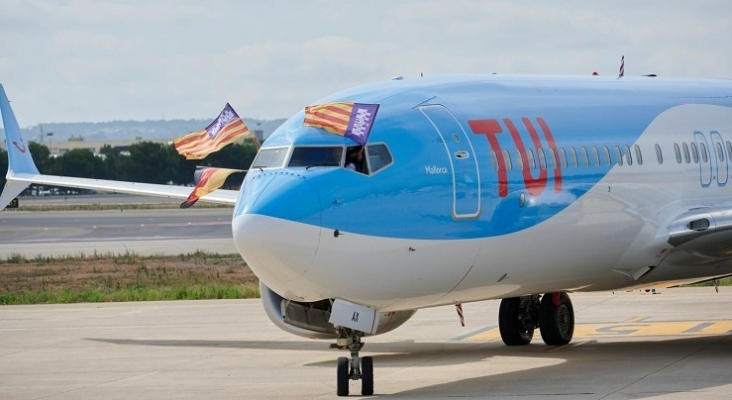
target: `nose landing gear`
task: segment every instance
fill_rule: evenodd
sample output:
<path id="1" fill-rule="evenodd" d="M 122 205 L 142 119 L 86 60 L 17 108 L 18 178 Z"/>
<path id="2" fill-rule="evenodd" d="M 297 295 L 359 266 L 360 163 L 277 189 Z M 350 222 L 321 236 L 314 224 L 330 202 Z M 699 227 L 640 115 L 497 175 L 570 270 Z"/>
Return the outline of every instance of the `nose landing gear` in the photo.
<path id="1" fill-rule="evenodd" d="M 361 340 L 363 333 L 345 328 L 340 328 L 339 333 L 340 336 L 335 344 L 331 344 L 330 348 L 347 349 L 351 352 L 350 361 L 348 357 L 339 357 L 337 361 L 337 396 L 349 396 L 349 380 L 361 380 L 362 384 L 362 395 L 373 395 L 373 361 L 372 357 L 359 357 L 359 352 L 364 344 Z"/>

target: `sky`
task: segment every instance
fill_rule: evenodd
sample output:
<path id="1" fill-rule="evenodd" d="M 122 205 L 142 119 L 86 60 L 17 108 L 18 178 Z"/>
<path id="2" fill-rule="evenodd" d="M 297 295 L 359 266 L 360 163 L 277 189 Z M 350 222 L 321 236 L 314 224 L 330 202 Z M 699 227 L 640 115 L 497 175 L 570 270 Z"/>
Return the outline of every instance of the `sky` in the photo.
<path id="1" fill-rule="evenodd" d="M 117 120 L 214 119 L 228 101 L 242 117 L 261 119 L 287 118 L 322 97 L 347 88 L 394 77 L 462 73 L 535 74 L 586 74 L 616 75 L 624 54 L 626 75 L 657 74 L 661 76 L 732 78 L 732 3 L 728 0 L 537 1 L 399 0 L 339 1 L 157 0 L 1 0 L 0 5 L 0 78 L 21 127 L 56 122 L 101 122 Z"/>

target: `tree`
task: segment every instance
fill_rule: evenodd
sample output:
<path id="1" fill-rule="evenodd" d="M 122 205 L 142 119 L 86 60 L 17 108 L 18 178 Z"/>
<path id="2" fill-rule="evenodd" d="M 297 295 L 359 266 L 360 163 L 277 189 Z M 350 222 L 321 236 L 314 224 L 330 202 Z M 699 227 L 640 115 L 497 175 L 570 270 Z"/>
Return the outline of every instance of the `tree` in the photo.
<path id="1" fill-rule="evenodd" d="M 240 169 L 247 169 L 251 164 L 257 152 L 256 146 L 252 142 L 247 142 L 243 144 L 235 143 L 225 147 L 219 151 L 208 156 L 203 161 L 203 165 L 227 168 Z"/>
<path id="2" fill-rule="evenodd" d="M 120 150 L 109 145 L 106 144 L 101 147 L 99 152 L 103 161 L 104 165 L 104 178 L 111 180 L 118 180 L 117 165 L 117 160 L 121 157 Z"/>
<path id="3" fill-rule="evenodd" d="M 48 174 L 49 169 L 55 160 L 50 157 L 50 151 L 48 147 L 42 144 L 32 141 L 31 141 L 28 146 L 32 156 L 34 162 L 40 173 L 44 174 Z"/>
<path id="4" fill-rule="evenodd" d="M 195 165 L 189 166 L 185 164 L 180 164 L 181 157 L 171 145 L 149 142 L 141 142 L 129 146 L 130 155 L 126 157 L 119 157 L 116 164 L 119 179 L 138 182 L 164 184 L 171 181 L 178 184 L 191 182 Z"/>
<path id="5" fill-rule="evenodd" d="M 80 148 L 71 150 L 56 158 L 53 164 L 50 166 L 48 174 L 66 176 L 103 179 L 105 174 L 105 168 L 104 161 L 100 158 L 95 156 L 91 150 Z"/>
<path id="6" fill-rule="evenodd" d="M 8 155 L 7 151 L 0 149 L 0 188 L 4 188 L 6 181 L 5 175 L 7 170 L 8 170 Z"/>

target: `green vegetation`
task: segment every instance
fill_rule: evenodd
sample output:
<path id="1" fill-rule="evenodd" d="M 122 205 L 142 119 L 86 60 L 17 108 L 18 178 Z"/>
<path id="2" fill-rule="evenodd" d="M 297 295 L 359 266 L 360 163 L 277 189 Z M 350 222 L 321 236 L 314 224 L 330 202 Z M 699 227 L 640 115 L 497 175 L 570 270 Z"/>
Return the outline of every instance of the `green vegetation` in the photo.
<path id="1" fill-rule="evenodd" d="M 732 286 L 732 277 L 725 277 L 717 280 L 719 286 Z M 697 287 L 701 287 L 714 286 L 714 282 L 712 281 L 706 281 L 708 282 L 704 282 L 690 285 L 688 286 Z"/>
<path id="2" fill-rule="evenodd" d="M 233 143 L 201 160 L 187 160 L 176 151 L 172 144 L 164 144 L 144 141 L 130 145 L 128 149 L 129 154 L 121 154 L 120 150 L 105 144 L 99 151 L 104 157 L 96 157 L 89 149 L 73 149 L 57 157 L 51 157 L 48 147 L 35 141 L 28 144 L 34 161 L 40 172 L 44 174 L 162 184 L 188 184 L 193 182 L 193 175 L 197 165 L 244 169 L 248 168 L 257 152 L 257 146 L 248 139 L 243 143 Z M 0 188 L 5 185 L 5 173 L 8 167 L 7 151 L 0 150 Z M 233 174 L 223 186 L 231 189 L 241 183 L 241 175 Z"/>
<path id="3" fill-rule="evenodd" d="M 244 284 L 236 286 L 211 284 L 205 285 L 153 288 L 145 286 L 117 289 L 105 289 L 77 290 L 65 289 L 58 291 L 22 291 L 18 293 L 6 293 L 0 294 L 0 304 L 7 305 L 57 303 L 109 302 L 148 301 L 176 300 L 227 299 L 250 298 L 259 298 L 259 287 L 254 284 Z"/>
<path id="4" fill-rule="evenodd" d="M 259 297 L 258 281 L 238 254 L 221 255 L 197 251 L 189 254 L 174 256 L 139 256 L 133 253 L 80 255 L 71 257 L 42 257 L 27 258 L 17 254 L 10 255 L 4 261 L 0 260 L 0 305 L 21 304 L 136 301 L 167 300 L 228 299 Z"/>

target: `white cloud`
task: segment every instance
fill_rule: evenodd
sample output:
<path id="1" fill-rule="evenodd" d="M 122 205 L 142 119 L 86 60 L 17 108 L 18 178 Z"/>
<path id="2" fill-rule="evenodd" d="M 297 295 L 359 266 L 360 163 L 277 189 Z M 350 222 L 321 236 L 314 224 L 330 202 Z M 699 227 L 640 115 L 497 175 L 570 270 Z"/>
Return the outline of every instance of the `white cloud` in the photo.
<path id="1" fill-rule="evenodd" d="M 655 73 L 675 76 L 732 77 L 732 52 L 726 48 L 732 37 L 732 3 L 721 0 L 700 0 L 693 4 L 679 0 L 619 1 L 600 3 L 575 0 L 538 3 L 531 1 L 374 1 L 357 3 L 216 0 L 204 3 L 194 1 L 6 0 L 0 3 L 0 79 L 12 99 L 22 127 L 43 122 L 122 119 L 207 118 L 215 116 L 225 102 L 231 102 L 241 115 L 262 118 L 286 117 L 321 97 L 346 88 L 399 75 L 455 73 L 489 73 L 616 74 L 621 55 L 625 55 L 627 74 Z"/>

